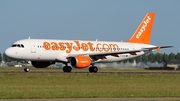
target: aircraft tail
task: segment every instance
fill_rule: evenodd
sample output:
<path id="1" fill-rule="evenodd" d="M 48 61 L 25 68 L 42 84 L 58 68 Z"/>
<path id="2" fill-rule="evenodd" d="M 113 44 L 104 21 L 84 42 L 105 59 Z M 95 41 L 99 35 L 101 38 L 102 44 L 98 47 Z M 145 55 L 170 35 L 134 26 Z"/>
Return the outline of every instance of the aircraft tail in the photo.
<path id="1" fill-rule="evenodd" d="M 138 43 L 149 44 L 150 43 L 150 39 L 153 25 L 155 13 L 151 12 L 149 12 L 149 14 L 148 12 L 144 18 L 135 32 L 132 37 L 128 40 L 126 41 L 129 42 Z"/>

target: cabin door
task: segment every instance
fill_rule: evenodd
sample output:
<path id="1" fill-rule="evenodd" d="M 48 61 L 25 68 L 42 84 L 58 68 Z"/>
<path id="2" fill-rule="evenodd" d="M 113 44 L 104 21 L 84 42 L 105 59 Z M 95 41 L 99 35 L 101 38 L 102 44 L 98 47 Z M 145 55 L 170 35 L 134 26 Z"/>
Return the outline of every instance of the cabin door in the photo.
<path id="1" fill-rule="evenodd" d="M 31 49 L 31 53 L 36 53 L 36 49 L 35 42 L 34 41 L 30 41 Z"/>

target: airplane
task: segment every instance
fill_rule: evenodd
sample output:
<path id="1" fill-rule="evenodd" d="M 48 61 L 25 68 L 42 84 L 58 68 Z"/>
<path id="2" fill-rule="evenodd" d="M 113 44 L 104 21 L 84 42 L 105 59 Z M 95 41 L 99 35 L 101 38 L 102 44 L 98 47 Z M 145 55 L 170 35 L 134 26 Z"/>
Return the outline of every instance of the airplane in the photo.
<path id="1" fill-rule="evenodd" d="M 11 47 L 7 48 L 5 51 L 6 56 L 10 57 L 11 58 L 22 60 L 31 61 L 32 66 L 36 67 L 37 68 L 45 68 L 49 66 L 58 62 L 65 64 L 63 68 L 64 73 L 65 72 L 70 72 L 72 71 L 72 67 L 81 69 L 84 68 L 89 68 L 89 72 L 98 72 L 98 68 L 95 65 L 96 63 L 101 62 L 114 62 L 132 58 L 140 56 L 157 50 L 158 52 L 162 48 L 169 48 L 174 46 L 159 46 L 151 45 L 150 43 L 150 39 L 154 20 L 155 14 L 154 12 L 148 12 L 144 18 L 131 38 L 125 42 L 100 41 L 96 40 L 96 41 L 71 40 L 39 39 L 29 39 L 31 38 L 19 40 L 13 43 Z M 25 72 L 29 72 L 31 70 L 27 67 L 23 69 Z"/>

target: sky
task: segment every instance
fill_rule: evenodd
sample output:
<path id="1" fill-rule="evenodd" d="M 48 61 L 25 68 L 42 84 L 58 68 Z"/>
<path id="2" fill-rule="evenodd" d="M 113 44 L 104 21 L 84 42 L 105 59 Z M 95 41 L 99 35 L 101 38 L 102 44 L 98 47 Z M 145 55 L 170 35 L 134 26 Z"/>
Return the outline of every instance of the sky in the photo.
<path id="1" fill-rule="evenodd" d="M 44 39 L 56 39 L 89 40 L 96 40 L 96 39 L 104 41 L 125 41 L 129 39 L 137 28 L 144 17 L 148 12 L 155 12 L 155 20 L 152 33 L 151 40 L 151 44 L 159 46 L 166 45 L 171 45 L 175 47 L 168 49 L 162 49 L 160 53 L 176 53 L 180 51 L 180 24 L 180 0 L 0 0 L 0 53 L 2 53 L 16 41 L 22 39 L 26 39 L 29 37 L 37 39 L 39 38 Z"/>

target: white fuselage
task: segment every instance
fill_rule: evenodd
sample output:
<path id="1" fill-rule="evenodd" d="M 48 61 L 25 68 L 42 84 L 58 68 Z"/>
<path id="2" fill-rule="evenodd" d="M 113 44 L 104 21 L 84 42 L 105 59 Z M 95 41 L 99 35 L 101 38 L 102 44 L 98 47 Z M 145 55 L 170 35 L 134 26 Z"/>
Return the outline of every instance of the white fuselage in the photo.
<path id="1" fill-rule="evenodd" d="M 106 52 L 106 53 L 110 52 L 114 52 L 121 51 L 121 52 L 129 50 L 139 50 L 145 48 L 150 48 L 155 47 L 157 46 L 146 44 L 133 43 L 125 42 L 120 42 L 94 41 L 90 41 L 70 40 L 63 40 L 37 39 L 23 39 L 25 40 L 20 40 L 16 42 L 9 48 L 5 51 L 6 55 L 7 55 L 13 58 L 22 60 L 39 61 L 45 61 L 68 62 L 67 57 L 70 55 L 85 54 L 100 53 Z M 139 51 L 141 52 L 137 52 L 136 55 L 130 54 L 131 53 L 119 54 L 116 56 L 110 55 L 106 56 L 106 59 L 99 60 L 98 62 L 110 62 L 119 61 L 131 58 L 136 57 L 143 54 L 151 52 L 152 51 Z"/>

